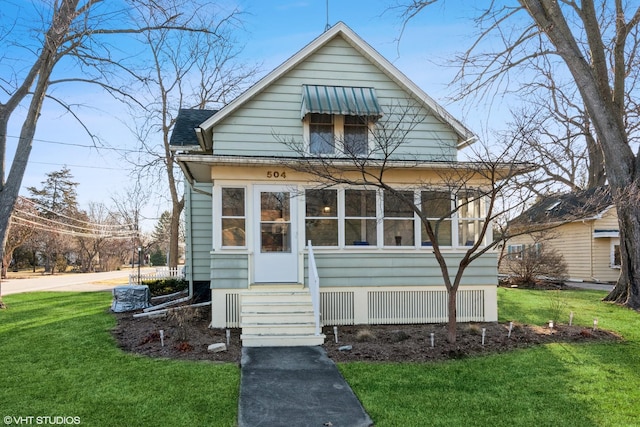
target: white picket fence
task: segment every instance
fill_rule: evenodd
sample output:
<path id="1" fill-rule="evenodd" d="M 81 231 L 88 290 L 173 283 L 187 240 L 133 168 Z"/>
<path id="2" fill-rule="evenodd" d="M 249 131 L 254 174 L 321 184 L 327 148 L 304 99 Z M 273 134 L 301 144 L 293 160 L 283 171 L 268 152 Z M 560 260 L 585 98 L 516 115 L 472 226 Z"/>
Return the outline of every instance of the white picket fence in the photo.
<path id="1" fill-rule="evenodd" d="M 179 267 L 171 269 L 166 267 L 161 267 L 156 269 L 156 271 L 151 273 L 147 272 L 141 274 L 133 273 L 129 275 L 129 285 L 137 285 L 146 281 L 163 279 L 170 278 L 184 279 L 184 267 Z"/>

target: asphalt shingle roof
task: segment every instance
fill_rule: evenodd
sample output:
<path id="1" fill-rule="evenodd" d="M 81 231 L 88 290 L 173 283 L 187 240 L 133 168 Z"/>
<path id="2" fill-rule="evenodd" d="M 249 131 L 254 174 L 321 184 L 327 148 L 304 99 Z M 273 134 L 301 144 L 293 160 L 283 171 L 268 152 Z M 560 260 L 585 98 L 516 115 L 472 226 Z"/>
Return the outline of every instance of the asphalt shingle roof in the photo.
<path id="1" fill-rule="evenodd" d="M 170 138 L 170 146 L 195 146 L 199 145 L 195 132 L 195 128 L 214 115 L 218 110 L 196 109 L 180 109 L 176 121 L 173 131 Z"/>
<path id="2" fill-rule="evenodd" d="M 522 214 L 511 222 L 512 225 L 523 225 L 533 223 L 568 221 L 593 218 L 599 215 L 605 210 L 613 204 L 612 198 L 608 187 L 600 187 L 581 191 L 569 193 L 550 195 L 543 198 Z"/>

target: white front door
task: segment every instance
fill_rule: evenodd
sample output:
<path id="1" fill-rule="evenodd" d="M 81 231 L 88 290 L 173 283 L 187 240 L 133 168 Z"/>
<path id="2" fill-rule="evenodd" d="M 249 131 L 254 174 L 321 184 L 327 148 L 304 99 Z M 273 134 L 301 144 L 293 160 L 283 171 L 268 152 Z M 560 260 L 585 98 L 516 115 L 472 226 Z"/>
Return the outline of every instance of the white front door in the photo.
<path id="1" fill-rule="evenodd" d="M 294 194 L 290 187 L 278 186 L 254 186 L 254 195 L 255 217 L 257 223 L 255 227 L 256 233 L 254 240 L 255 244 L 254 253 L 254 283 L 298 283 L 298 267 L 296 209 Z"/>

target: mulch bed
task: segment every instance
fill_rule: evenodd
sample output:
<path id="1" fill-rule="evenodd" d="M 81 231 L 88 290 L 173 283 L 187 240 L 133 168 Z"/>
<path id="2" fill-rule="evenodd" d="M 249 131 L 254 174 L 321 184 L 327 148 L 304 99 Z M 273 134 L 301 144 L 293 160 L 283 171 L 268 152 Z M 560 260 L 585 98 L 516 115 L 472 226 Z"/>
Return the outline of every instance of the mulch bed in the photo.
<path id="1" fill-rule="evenodd" d="M 338 327 L 337 342 L 333 327 L 324 327 L 326 338 L 324 346 L 330 358 L 337 362 L 359 361 L 376 362 L 412 362 L 435 361 L 506 352 L 516 349 L 554 342 L 591 342 L 601 340 L 621 340 L 619 336 L 608 331 L 577 326 L 557 325 L 551 332 L 548 327 L 514 324 L 509 338 L 509 324 L 487 323 L 458 324 L 456 344 L 449 344 L 446 339 L 446 324 L 410 325 L 366 325 Z M 227 342 L 226 329 L 209 329 L 210 307 L 176 311 L 159 318 L 133 318 L 132 313 L 114 313 L 118 325 L 111 331 L 119 346 L 125 351 L 152 357 L 219 362 L 239 363 L 241 355 L 240 329 L 230 329 L 229 344 L 226 351 L 215 353 L 207 351 L 210 344 Z M 430 346 L 432 332 L 434 345 Z M 482 342 L 483 329 L 485 338 Z"/>

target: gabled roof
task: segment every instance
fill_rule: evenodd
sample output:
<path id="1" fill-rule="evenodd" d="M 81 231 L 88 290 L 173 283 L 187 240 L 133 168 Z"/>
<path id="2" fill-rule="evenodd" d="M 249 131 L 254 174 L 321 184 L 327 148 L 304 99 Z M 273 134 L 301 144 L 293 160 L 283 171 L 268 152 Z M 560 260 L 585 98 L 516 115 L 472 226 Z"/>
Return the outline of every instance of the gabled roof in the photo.
<path id="1" fill-rule="evenodd" d="M 200 145 L 197 137 L 196 130 L 200 124 L 213 116 L 218 110 L 196 109 L 180 109 L 170 138 L 170 146 L 183 148 L 188 147 L 192 147 L 196 148 Z"/>
<path id="2" fill-rule="evenodd" d="M 599 187 L 581 191 L 547 196 L 543 198 L 522 214 L 510 222 L 511 225 L 521 226 L 529 224 L 552 223 L 567 222 L 599 219 L 613 204 L 612 198 L 608 187 Z"/>
<path id="3" fill-rule="evenodd" d="M 300 64 L 330 41 L 336 37 L 341 37 L 406 91 L 418 100 L 438 118 L 451 127 L 458 136 L 458 148 L 462 148 L 477 139 L 474 134 L 408 78 L 391 63 L 360 37 L 343 22 L 340 21 L 286 61 L 272 71 L 250 88 L 223 108 L 216 114 L 200 125 L 207 149 L 212 147 L 212 128 L 254 97 L 275 81 Z"/>

